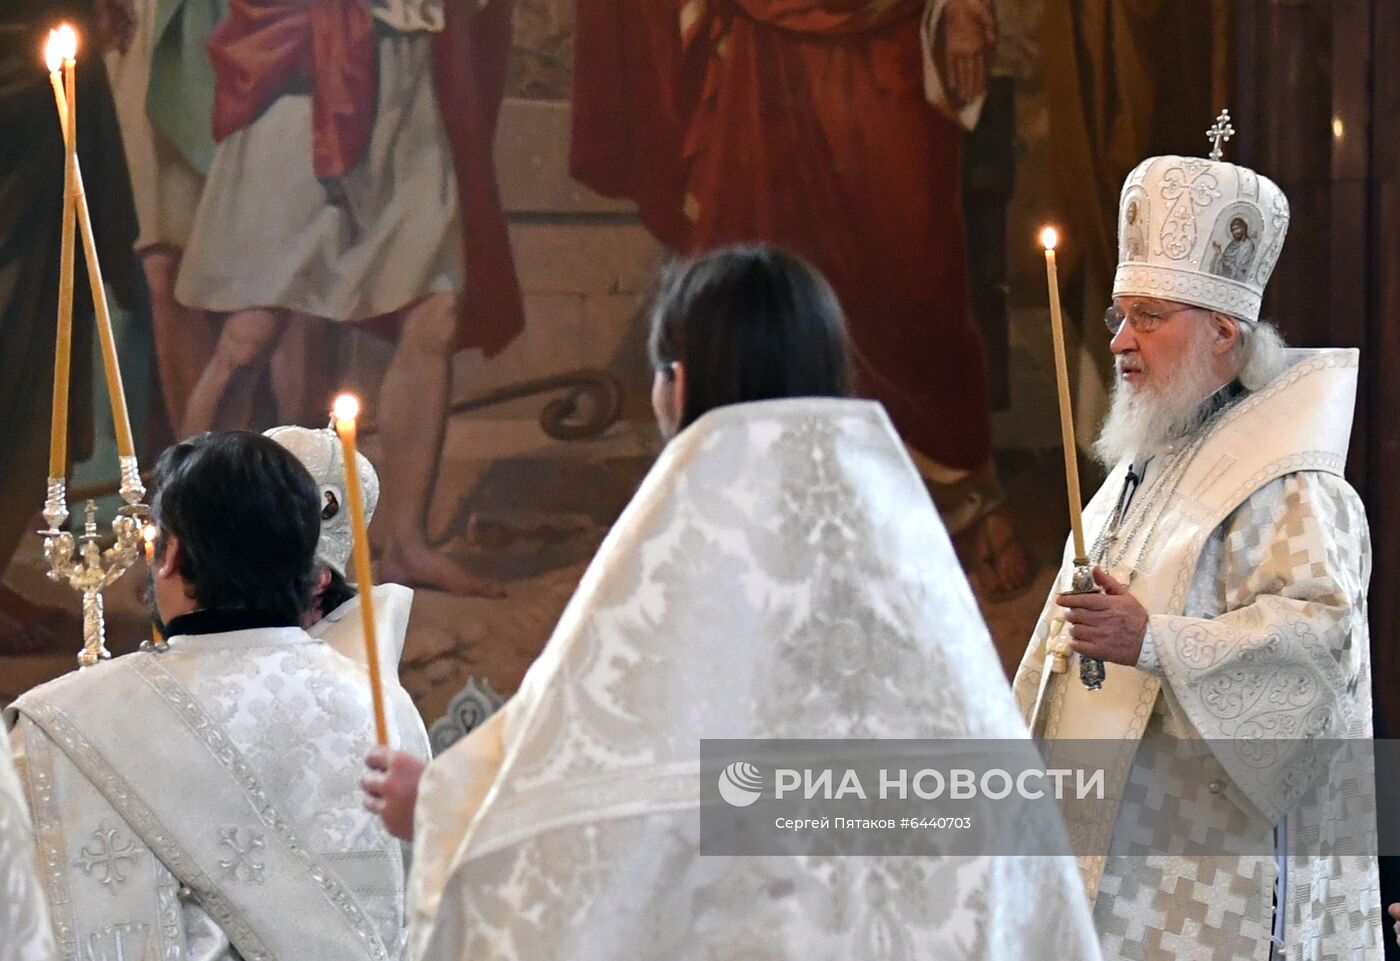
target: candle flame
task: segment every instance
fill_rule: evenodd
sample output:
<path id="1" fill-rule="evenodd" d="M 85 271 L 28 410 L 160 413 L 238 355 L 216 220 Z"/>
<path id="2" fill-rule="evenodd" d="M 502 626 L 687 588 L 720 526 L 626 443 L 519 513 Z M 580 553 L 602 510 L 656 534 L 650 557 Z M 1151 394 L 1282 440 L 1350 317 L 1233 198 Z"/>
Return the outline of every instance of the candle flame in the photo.
<path id="1" fill-rule="evenodd" d="M 69 61 L 75 60 L 78 47 L 78 36 L 76 30 L 69 24 L 65 22 L 60 25 L 56 32 L 59 43 L 59 50 L 64 60 Z"/>
<path id="2" fill-rule="evenodd" d="M 1043 247 L 1048 250 L 1054 250 L 1058 242 L 1058 231 L 1052 226 L 1047 226 L 1040 232 L 1040 241 Z"/>
<path id="3" fill-rule="evenodd" d="M 57 30 L 50 29 L 44 51 L 44 56 L 47 68 L 52 73 L 57 72 L 62 64 L 62 50 Z"/>
<path id="4" fill-rule="evenodd" d="M 332 411 L 336 421 L 354 421 L 360 413 L 360 401 L 354 394 L 347 393 L 337 396 L 334 402 Z"/>
<path id="5" fill-rule="evenodd" d="M 148 524 L 144 526 L 142 534 L 147 545 L 153 545 L 158 535 L 157 527 L 153 524 Z"/>

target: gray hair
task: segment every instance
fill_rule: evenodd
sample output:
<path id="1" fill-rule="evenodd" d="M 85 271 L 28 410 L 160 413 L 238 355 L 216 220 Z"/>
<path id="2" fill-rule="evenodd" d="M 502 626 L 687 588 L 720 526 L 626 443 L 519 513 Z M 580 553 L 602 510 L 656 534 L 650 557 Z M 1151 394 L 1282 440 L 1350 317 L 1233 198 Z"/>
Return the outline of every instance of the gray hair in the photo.
<path id="1" fill-rule="evenodd" d="M 1241 353 L 1242 361 L 1238 376 L 1240 383 L 1249 391 L 1259 390 L 1269 383 L 1287 367 L 1285 356 L 1286 344 L 1281 333 L 1271 322 L 1261 320 L 1256 322 L 1239 321 L 1240 338 L 1238 349 Z"/>

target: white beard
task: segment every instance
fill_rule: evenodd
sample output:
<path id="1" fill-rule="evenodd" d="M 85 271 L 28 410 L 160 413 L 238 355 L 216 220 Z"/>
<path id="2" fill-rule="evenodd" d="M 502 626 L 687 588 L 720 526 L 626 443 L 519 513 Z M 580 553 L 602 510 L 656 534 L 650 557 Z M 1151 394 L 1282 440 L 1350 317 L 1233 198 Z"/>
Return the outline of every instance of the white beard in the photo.
<path id="1" fill-rule="evenodd" d="M 1140 458 L 1155 455 L 1171 444 L 1190 436 L 1202 423 L 1207 413 L 1206 401 L 1221 386 L 1212 370 L 1208 327 L 1201 325 L 1197 337 L 1187 348 L 1174 370 L 1149 369 L 1136 386 L 1121 377 L 1125 359 L 1120 357 L 1115 365 L 1116 378 L 1109 413 L 1093 446 L 1095 457 L 1108 468 L 1127 458 Z M 1134 357 L 1125 361 L 1130 368 L 1138 367 L 1141 362 Z"/>

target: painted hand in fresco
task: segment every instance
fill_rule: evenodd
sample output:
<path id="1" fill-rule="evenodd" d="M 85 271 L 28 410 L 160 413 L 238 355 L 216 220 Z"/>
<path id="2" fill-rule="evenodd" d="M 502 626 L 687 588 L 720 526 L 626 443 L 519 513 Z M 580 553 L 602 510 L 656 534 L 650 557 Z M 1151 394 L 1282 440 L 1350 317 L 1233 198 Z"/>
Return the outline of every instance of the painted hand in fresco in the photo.
<path id="1" fill-rule="evenodd" d="M 969 103 L 984 93 L 988 82 L 991 54 L 997 38 L 996 17 L 985 0 L 951 0 L 944 13 L 940 28 L 942 52 L 939 65 L 955 102 L 959 104 Z"/>

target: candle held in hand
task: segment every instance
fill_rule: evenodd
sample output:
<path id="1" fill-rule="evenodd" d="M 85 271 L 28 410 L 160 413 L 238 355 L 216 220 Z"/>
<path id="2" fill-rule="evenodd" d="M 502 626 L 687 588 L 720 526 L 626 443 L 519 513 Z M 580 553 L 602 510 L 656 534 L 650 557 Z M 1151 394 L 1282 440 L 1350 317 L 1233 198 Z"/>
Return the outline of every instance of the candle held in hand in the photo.
<path id="1" fill-rule="evenodd" d="M 335 399 L 332 412 L 336 431 L 341 441 L 346 481 L 346 497 L 349 509 L 352 534 L 352 550 L 367 658 L 377 742 L 380 746 L 387 746 L 387 729 L 372 596 L 373 586 L 367 530 L 357 460 L 356 437 L 356 421 L 360 411 L 359 399 L 351 394 L 343 394 Z"/>
<path id="2" fill-rule="evenodd" d="M 1055 249 L 1059 241 L 1058 231 L 1051 225 L 1041 231 L 1040 240 L 1045 252 L 1051 321 L 1056 367 L 1057 385 L 1071 526 L 1076 562 L 1085 562 L 1085 548 L 1081 514 L 1082 506 L 1078 473 L 1076 447 L 1072 417 L 1072 412 L 1059 290 Z"/>

